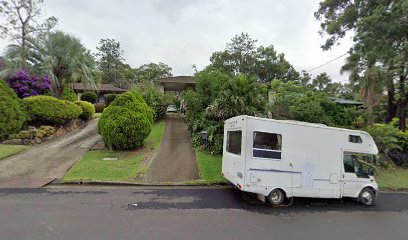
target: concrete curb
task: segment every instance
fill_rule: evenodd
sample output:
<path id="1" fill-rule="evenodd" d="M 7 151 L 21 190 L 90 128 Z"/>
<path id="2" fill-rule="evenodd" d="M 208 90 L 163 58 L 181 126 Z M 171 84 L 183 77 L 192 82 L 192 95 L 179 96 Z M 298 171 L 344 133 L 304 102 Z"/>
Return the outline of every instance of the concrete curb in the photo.
<path id="1" fill-rule="evenodd" d="M 230 187 L 234 185 L 232 185 L 227 183 L 211 184 L 203 184 L 197 183 L 198 184 L 169 183 L 138 183 L 120 182 L 98 181 L 83 181 L 61 182 L 55 182 L 55 181 L 47 185 L 48 186 L 52 185 L 53 186 L 119 186 L 138 187 L 136 186 L 143 187 Z"/>

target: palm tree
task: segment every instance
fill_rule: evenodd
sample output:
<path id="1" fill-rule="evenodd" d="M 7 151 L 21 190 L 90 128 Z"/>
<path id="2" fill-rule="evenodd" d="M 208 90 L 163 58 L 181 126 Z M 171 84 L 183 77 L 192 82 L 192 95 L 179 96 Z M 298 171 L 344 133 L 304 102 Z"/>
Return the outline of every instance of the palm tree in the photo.
<path id="1" fill-rule="evenodd" d="M 95 61 L 90 52 L 82 44 L 79 39 L 66 33 L 59 31 L 51 33 L 40 50 L 42 56 L 38 66 L 45 72 L 50 75 L 53 82 L 53 94 L 57 97 L 61 97 L 65 86 L 71 83 L 79 81 L 95 88 L 98 77 Z"/>

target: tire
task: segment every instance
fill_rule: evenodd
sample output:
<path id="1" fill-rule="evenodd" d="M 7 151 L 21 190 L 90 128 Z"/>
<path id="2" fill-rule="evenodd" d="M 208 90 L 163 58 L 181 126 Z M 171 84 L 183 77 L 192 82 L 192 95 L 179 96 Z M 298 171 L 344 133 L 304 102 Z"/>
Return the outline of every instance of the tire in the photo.
<path id="1" fill-rule="evenodd" d="M 273 206 L 278 206 L 282 204 L 285 199 L 285 194 L 283 190 L 279 189 L 275 189 L 273 190 L 272 190 L 270 194 L 269 194 L 267 198 L 269 203 Z"/>
<path id="2" fill-rule="evenodd" d="M 359 199 L 360 203 L 366 206 L 371 206 L 375 204 L 375 195 L 372 189 L 368 188 L 364 188 L 361 192 L 359 196 Z"/>

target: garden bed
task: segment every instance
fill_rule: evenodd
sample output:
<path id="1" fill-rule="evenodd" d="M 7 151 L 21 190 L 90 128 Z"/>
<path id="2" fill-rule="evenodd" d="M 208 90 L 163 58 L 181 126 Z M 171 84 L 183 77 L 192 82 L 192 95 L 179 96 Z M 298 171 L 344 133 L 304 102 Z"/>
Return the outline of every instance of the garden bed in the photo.
<path id="1" fill-rule="evenodd" d="M 30 126 L 25 130 L 21 131 L 17 134 L 11 135 L 10 139 L 5 141 L 1 142 L 2 144 L 19 145 L 36 145 L 44 143 L 66 134 L 78 128 L 87 122 L 83 120 L 79 119 L 70 120 L 66 125 L 53 127 L 54 126 L 40 126 L 38 127 Z"/>

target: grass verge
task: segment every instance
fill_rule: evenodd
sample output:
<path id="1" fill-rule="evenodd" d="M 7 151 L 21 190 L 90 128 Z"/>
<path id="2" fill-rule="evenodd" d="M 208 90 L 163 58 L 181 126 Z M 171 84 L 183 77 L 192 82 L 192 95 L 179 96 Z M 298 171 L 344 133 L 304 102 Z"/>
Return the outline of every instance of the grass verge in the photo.
<path id="1" fill-rule="evenodd" d="M 200 174 L 200 178 L 199 180 L 187 182 L 187 184 L 223 184 L 227 182 L 227 180 L 221 175 L 222 165 L 222 156 L 220 155 L 212 155 L 200 150 L 195 150 L 195 153 L 198 166 Z"/>
<path id="2" fill-rule="evenodd" d="M 396 169 L 388 170 L 381 170 L 377 173 L 375 177 L 377 182 L 379 185 L 379 189 L 382 190 L 408 190 L 408 169 L 400 168 L 394 168 Z"/>
<path id="3" fill-rule="evenodd" d="M 29 146 L 20 145 L 16 145 L 0 144 L 0 160 L 18 153 L 29 148 Z"/>
<path id="4" fill-rule="evenodd" d="M 66 175 L 64 179 L 65 182 L 88 181 L 128 182 L 133 182 L 135 177 L 146 172 L 148 168 L 140 166 L 145 157 L 145 156 L 153 151 L 157 150 L 160 145 L 164 130 L 165 122 L 158 122 L 153 125 L 152 130 L 145 143 L 146 147 L 135 151 L 118 151 L 100 150 L 88 151 L 85 156 L 76 163 Z M 105 158 L 117 158 L 117 160 L 112 161 L 102 160 Z"/>

